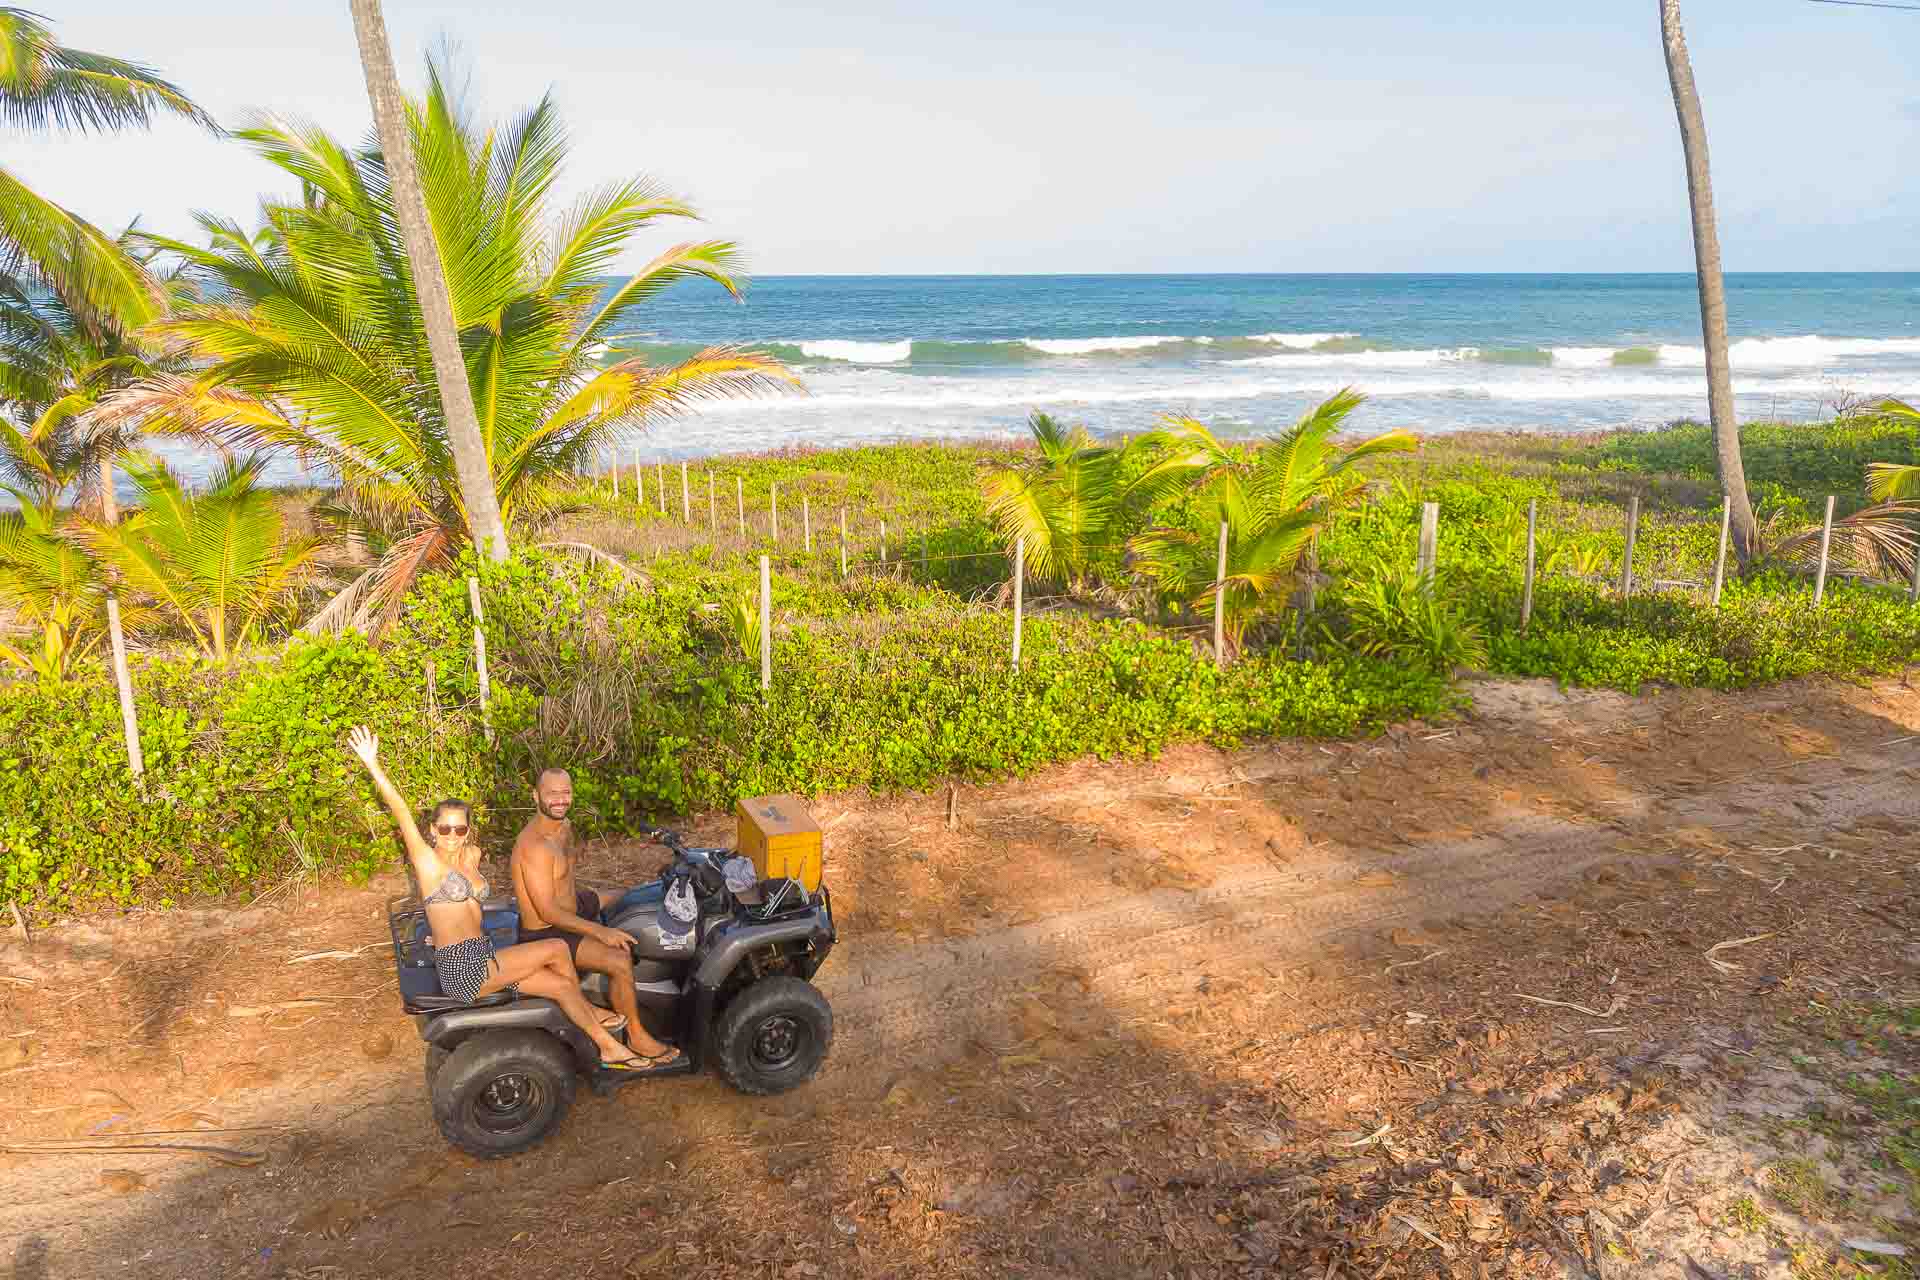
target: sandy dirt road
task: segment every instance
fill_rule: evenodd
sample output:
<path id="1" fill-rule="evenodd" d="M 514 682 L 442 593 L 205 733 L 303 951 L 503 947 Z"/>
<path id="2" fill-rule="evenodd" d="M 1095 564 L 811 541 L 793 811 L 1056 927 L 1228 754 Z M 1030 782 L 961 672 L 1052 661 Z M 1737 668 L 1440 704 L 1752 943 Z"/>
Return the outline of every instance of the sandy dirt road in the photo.
<path id="1" fill-rule="evenodd" d="M 585 1095 L 556 1139 L 512 1162 L 477 1162 L 444 1147 L 423 1101 L 419 1041 L 393 998 L 378 891 L 290 885 L 256 905 L 71 922 L 1 950 L 0 1264 L 17 1280 L 75 1276 L 341 1277 L 484 1269 L 491 1275 L 1253 1275 L 1312 1267 L 1316 1274 L 1599 1274 L 1623 1251 L 1652 1274 L 1687 1274 L 1684 1258 L 1721 1245 L 1696 1213 L 1677 1226 L 1672 1166 L 1654 1197 L 1652 1148 L 1722 1129 L 1735 1078 L 1804 1005 L 1893 1008 L 1919 988 L 1912 835 L 1920 829 L 1920 693 L 1892 682 L 1869 688 L 1806 684 L 1753 695 L 1565 696 L 1537 684 L 1480 686 L 1472 719 L 1353 743 L 1180 751 L 1152 764 L 1081 764 L 1018 783 L 960 790 L 950 830 L 945 794 L 822 800 L 844 942 L 819 980 L 836 1008 L 835 1056 L 819 1082 L 783 1099 L 747 1100 L 709 1078 Z M 1765 1175 L 1766 1152 L 1735 1141 L 1678 1178 L 1682 1192 Z M 611 882 L 639 878 L 653 850 L 595 848 L 587 870 Z M 1906 1230 L 1898 1195 L 1848 1204 L 1870 1227 Z M 239 1156 L 128 1149 L 184 1143 Z M 55 1141 L 119 1151 L 27 1152 Z"/>

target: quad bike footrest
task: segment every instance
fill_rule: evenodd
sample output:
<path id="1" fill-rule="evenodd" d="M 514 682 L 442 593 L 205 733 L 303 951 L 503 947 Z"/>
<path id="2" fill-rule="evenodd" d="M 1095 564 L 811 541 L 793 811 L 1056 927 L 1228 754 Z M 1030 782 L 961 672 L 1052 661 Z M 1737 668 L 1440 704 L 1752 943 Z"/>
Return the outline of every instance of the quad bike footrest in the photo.
<path id="1" fill-rule="evenodd" d="M 602 1068 L 591 1071 L 587 1078 L 595 1095 L 604 1096 L 627 1084 L 676 1076 L 693 1074 L 698 1070 L 690 1058 L 683 1056 L 679 1062 L 645 1071 L 613 1071 Z"/>

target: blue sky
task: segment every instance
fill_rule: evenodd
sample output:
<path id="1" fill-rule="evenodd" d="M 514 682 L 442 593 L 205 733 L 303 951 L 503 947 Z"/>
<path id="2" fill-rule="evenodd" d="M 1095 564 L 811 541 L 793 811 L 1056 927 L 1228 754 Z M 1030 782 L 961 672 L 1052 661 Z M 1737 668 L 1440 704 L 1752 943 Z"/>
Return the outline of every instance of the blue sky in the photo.
<path id="1" fill-rule="evenodd" d="M 1683 169 L 1651 0 L 1524 7 L 1508 3 L 1109 3 L 978 0 L 940 8 L 826 0 L 806 5 L 740 0 L 724 7 L 387 1 L 387 16 L 403 77 L 417 84 L 424 51 L 443 35 L 461 47 L 488 113 L 504 116 L 554 86 L 576 141 L 573 186 L 646 172 L 694 200 L 714 233 L 741 239 L 757 273 L 1690 270 Z M 1780 0 L 1688 0 L 1688 34 L 1707 111 L 1726 264 L 1730 270 L 1920 270 L 1920 88 L 1913 79 L 1920 15 Z M 258 109 L 304 116 L 358 139 L 369 117 L 345 0 L 285 6 L 206 0 L 41 4 L 63 42 L 153 63 L 226 121 Z M 247 219 L 277 173 L 233 145 L 169 124 L 146 136 L 30 138 L 0 132 L 10 169 L 96 221 L 183 233 L 194 207 Z"/>

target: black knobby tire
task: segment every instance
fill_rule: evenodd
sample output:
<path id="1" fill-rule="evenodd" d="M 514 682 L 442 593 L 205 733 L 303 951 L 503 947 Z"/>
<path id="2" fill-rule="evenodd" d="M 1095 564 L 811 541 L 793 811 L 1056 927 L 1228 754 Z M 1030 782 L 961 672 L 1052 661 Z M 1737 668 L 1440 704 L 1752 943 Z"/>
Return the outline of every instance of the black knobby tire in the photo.
<path id="1" fill-rule="evenodd" d="M 572 1101 L 576 1086 L 575 1065 L 569 1050 L 554 1036 L 543 1031 L 519 1030 L 477 1034 L 459 1045 L 432 1076 L 432 1107 L 436 1122 L 450 1144 L 478 1157 L 498 1157 L 531 1149 L 557 1129 Z"/>
<path id="2" fill-rule="evenodd" d="M 713 1054 L 726 1081 L 745 1094 L 762 1095 L 787 1091 L 806 1083 L 820 1071 L 830 1048 L 833 1034 L 833 1016 L 827 1000 L 812 984 L 796 977 L 782 976 L 763 979 L 741 991 L 728 1005 L 713 1030 Z"/>
<path id="3" fill-rule="evenodd" d="M 424 1062 L 425 1083 L 430 1096 L 432 1092 L 438 1073 L 451 1055 L 451 1050 L 436 1044 L 427 1044 Z"/>

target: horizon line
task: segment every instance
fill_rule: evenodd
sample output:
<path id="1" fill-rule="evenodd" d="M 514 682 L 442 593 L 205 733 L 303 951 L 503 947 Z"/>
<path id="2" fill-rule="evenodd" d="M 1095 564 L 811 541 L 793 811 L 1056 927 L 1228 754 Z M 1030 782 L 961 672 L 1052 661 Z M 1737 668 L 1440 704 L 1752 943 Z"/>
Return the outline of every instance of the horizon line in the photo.
<path id="1" fill-rule="evenodd" d="M 914 271 L 892 272 L 789 272 L 746 273 L 749 280 L 794 279 L 1014 279 L 1293 278 L 1565 278 L 1694 277 L 1694 270 L 1602 271 L 1176 271 L 960 272 Z M 1920 276 L 1920 268 L 1912 269 L 1785 269 L 1724 271 L 1724 278 L 1767 276 Z M 605 278 L 624 278 L 615 273 Z"/>

